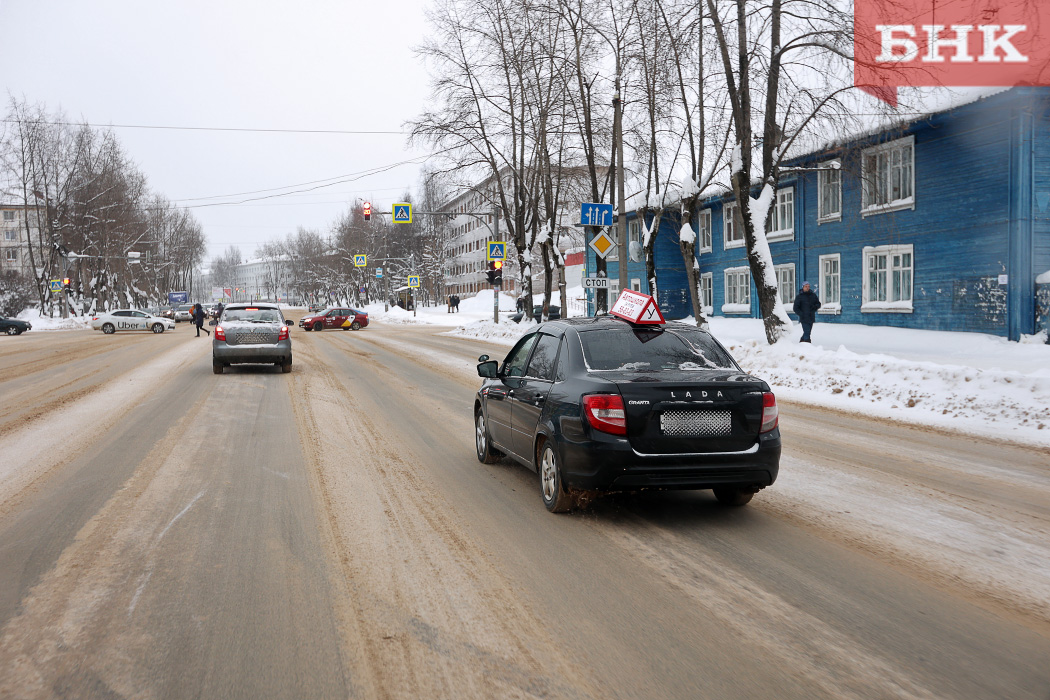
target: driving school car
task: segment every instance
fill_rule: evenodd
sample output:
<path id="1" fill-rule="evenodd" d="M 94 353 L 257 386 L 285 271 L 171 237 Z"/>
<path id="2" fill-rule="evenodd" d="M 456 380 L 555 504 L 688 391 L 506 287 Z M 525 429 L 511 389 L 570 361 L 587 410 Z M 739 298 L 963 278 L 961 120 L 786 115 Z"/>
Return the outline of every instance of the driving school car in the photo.
<path id="1" fill-rule="evenodd" d="M 736 506 L 747 504 L 757 491 L 773 484 L 778 475 L 781 446 L 777 402 L 766 382 L 743 371 L 712 334 L 688 324 L 660 322 L 646 325 L 614 316 L 558 320 L 545 323 L 520 339 L 502 363 L 479 357 L 478 374 L 485 379 L 475 399 L 474 411 L 477 458 L 491 464 L 505 455 L 539 473 L 543 502 L 551 513 L 570 509 L 573 491 L 603 491 L 653 489 L 712 489 L 719 503 Z"/>
<path id="2" fill-rule="evenodd" d="M 91 327 L 106 334 L 112 334 L 118 331 L 151 331 L 158 334 L 175 328 L 175 322 L 171 319 L 152 315 L 143 311 L 132 309 L 121 309 L 94 315 L 91 320 Z"/>

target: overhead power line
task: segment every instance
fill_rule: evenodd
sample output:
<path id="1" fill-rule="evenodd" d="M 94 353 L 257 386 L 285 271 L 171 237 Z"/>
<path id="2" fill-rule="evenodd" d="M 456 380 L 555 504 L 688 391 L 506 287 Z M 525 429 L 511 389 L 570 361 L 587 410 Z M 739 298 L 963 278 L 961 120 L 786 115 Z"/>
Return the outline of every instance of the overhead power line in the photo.
<path id="1" fill-rule="evenodd" d="M 268 133 L 313 134 L 378 135 L 408 135 L 405 131 L 379 130 L 347 130 L 325 129 L 290 129 L 268 128 L 190 126 L 160 125 L 114 124 L 103 124 L 84 122 L 71 122 L 63 121 L 2 119 L 2 123 L 16 123 L 20 122 L 36 124 L 46 124 L 64 126 L 88 126 L 96 128 L 116 128 L 139 129 L 197 131 Z"/>

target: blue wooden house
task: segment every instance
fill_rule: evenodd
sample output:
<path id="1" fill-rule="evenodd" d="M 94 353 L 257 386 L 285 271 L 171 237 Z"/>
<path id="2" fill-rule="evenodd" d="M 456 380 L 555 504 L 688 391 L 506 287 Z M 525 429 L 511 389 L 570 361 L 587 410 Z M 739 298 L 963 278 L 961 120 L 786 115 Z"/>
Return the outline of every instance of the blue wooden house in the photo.
<path id="1" fill-rule="evenodd" d="M 767 232 L 783 302 L 789 307 L 803 281 L 809 281 L 824 303 L 818 321 L 997 334 L 1014 340 L 1043 328 L 1050 313 L 1050 284 L 1035 281 L 1050 270 L 1050 89 L 1024 87 L 1007 90 L 957 108 L 935 113 L 795 159 L 784 169 Z M 757 297 L 748 267 L 742 232 L 734 222 L 732 192 L 708 197 L 694 220 L 706 315 L 758 318 Z M 676 217 L 665 213 L 655 247 L 660 306 L 666 317 L 677 319 L 691 314 Z M 644 265 L 631 263 L 628 275 L 646 292 Z M 594 270 L 593 253 L 588 255 L 588 270 Z M 607 274 L 616 279 L 615 261 Z"/>

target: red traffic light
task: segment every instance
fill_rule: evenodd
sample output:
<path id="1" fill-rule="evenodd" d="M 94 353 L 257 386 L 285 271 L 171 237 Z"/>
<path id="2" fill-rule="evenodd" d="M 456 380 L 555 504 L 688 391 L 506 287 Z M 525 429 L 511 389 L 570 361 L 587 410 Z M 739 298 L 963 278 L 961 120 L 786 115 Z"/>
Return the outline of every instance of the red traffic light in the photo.
<path id="1" fill-rule="evenodd" d="M 493 261 L 493 268 L 497 270 L 501 269 L 503 266 L 503 261 L 501 260 L 495 260 L 497 261 Z"/>
<path id="2" fill-rule="evenodd" d="M 371 210 L 371 203 L 367 201 L 363 203 L 363 214 L 366 221 L 370 220 Z"/>

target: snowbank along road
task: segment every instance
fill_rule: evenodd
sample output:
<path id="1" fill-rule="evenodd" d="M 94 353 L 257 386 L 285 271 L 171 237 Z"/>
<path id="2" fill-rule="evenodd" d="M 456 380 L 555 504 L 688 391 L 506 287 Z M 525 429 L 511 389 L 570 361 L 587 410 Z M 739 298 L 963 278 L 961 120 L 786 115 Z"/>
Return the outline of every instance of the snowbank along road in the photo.
<path id="1" fill-rule="evenodd" d="M 536 473 L 506 462 L 483 466 L 474 457 L 472 408 L 478 354 L 502 357 L 507 349 L 440 335 L 441 329 L 375 325 L 359 333 L 294 333 L 293 372 L 242 366 L 212 375 L 209 343 L 184 329 L 156 336 L 107 336 L 84 332 L 26 335 L 0 342 L 0 698 L 157 698 L 1034 698 L 1050 698 L 1050 456 L 1041 450 L 785 403 L 780 407 L 785 449 L 780 480 L 742 509 L 721 508 L 708 492 L 648 493 L 602 497 L 587 510 L 556 517 L 543 510 Z"/>

